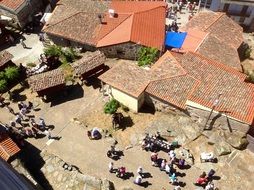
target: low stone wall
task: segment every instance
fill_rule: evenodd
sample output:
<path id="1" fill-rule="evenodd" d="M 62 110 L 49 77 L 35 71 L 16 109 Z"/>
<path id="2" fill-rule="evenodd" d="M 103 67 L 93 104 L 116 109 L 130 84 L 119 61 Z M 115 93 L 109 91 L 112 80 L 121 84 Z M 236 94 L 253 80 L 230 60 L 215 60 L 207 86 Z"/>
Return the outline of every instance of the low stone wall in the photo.
<path id="1" fill-rule="evenodd" d="M 92 176 L 86 175 L 81 173 L 77 167 L 73 166 L 68 163 L 69 168 L 62 167 L 67 163 L 55 155 L 46 152 L 48 151 L 43 151 L 38 155 L 34 155 L 36 156 L 35 160 L 33 164 L 38 164 L 36 159 L 43 158 L 43 165 L 40 169 L 36 165 L 36 171 L 30 171 L 35 174 L 39 181 L 36 181 L 22 163 L 19 158 L 15 160 L 11 163 L 14 169 L 18 171 L 18 172 L 26 177 L 38 190 L 48 188 L 56 190 L 86 190 L 90 189 L 95 190 L 114 190 L 114 186 L 111 182 L 106 179 L 99 179 Z M 24 158 L 32 155 L 28 155 L 29 151 L 27 151 L 26 155 L 23 155 L 21 159 L 24 161 Z M 27 161 L 30 162 L 32 158 L 25 158 L 28 159 Z M 44 182 L 49 184 L 39 184 Z M 40 178 L 37 177 L 40 172 Z"/>
<path id="2" fill-rule="evenodd" d="M 147 93 L 145 93 L 145 104 L 155 109 L 155 111 L 160 111 L 166 113 L 170 112 L 174 112 L 181 115 L 185 115 L 184 112 L 184 110 L 179 109 L 173 105 L 166 102 L 158 98 Z"/>

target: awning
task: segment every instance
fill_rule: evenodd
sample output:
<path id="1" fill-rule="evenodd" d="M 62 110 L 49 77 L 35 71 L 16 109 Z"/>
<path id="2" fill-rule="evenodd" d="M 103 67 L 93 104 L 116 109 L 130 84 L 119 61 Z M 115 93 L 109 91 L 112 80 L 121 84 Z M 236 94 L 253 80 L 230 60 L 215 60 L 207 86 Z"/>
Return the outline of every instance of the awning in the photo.
<path id="1" fill-rule="evenodd" d="M 181 48 L 184 41 L 186 37 L 187 33 L 188 32 L 180 32 L 182 33 L 174 32 L 168 32 L 166 33 L 166 37 L 165 44 L 166 48 Z"/>

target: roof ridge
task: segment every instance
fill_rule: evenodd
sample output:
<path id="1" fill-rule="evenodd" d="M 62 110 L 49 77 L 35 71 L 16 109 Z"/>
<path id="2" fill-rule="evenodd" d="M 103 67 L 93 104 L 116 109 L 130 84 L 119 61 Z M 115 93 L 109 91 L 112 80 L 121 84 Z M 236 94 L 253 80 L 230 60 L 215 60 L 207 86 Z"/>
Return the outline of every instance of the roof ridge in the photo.
<path id="1" fill-rule="evenodd" d="M 114 27 L 113 28 L 112 30 L 111 30 L 101 37 L 100 38 L 98 41 L 101 40 L 106 36 L 113 31 L 124 22 L 131 16 L 132 16 L 132 14 L 124 13 L 122 13 L 128 15 L 124 20 Z M 98 42 L 97 41 L 97 43 L 98 43 Z"/>
<path id="2" fill-rule="evenodd" d="M 224 71 L 229 72 L 230 72 L 235 75 L 239 77 L 244 81 L 246 79 L 246 75 L 229 66 L 226 65 L 214 60 L 208 58 L 198 53 L 190 51 L 189 52 L 188 50 L 187 55 L 188 53 L 193 54 L 197 56 L 202 59 L 204 59 L 215 65 L 215 66 L 223 69 Z"/>
<path id="3" fill-rule="evenodd" d="M 212 22 L 204 31 L 208 30 L 211 26 L 217 22 L 224 14 L 225 16 L 225 13 L 220 12 L 218 13 L 214 13 L 219 15 L 218 16 L 215 21 Z"/>

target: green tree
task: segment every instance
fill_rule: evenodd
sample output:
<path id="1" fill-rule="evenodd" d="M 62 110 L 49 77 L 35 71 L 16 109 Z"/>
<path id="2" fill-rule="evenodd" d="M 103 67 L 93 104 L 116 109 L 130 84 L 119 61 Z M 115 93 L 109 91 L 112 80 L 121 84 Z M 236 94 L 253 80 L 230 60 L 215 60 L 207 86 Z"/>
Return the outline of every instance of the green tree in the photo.
<path id="1" fill-rule="evenodd" d="M 10 81 L 12 81 L 18 78 L 19 76 L 19 71 L 18 67 L 7 67 L 5 70 L 5 74 L 6 78 Z"/>
<path id="2" fill-rule="evenodd" d="M 5 74 L 2 70 L 0 73 L 0 80 L 3 79 L 5 79 Z"/>
<path id="3" fill-rule="evenodd" d="M 158 53 L 159 53 L 158 49 L 149 47 L 143 47 L 139 49 L 138 54 L 138 65 L 141 66 L 145 66 L 150 65 L 156 61 L 158 57 Z"/>
<path id="4" fill-rule="evenodd" d="M 62 50 L 62 54 L 65 58 L 67 62 L 72 62 L 77 58 L 78 58 L 79 55 L 78 54 L 74 49 L 70 47 L 71 48 L 66 48 Z"/>
<path id="5" fill-rule="evenodd" d="M 104 105 L 104 113 L 108 114 L 112 114 L 115 113 L 120 106 L 119 102 L 117 100 L 113 99 L 112 99 Z"/>
<path id="6" fill-rule="evenodd" d="M 1 79 L 0 82 L 0 92 L 2 92 L 6 91 L 7 87 L 7 81 L 5 79 Z"/>

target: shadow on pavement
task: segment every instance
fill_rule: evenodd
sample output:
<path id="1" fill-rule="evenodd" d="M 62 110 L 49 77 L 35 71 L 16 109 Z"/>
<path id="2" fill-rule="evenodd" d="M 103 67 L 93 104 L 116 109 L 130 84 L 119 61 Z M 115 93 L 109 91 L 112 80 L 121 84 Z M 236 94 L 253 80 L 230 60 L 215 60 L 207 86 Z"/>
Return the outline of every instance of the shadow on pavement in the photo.
<path id="1" fill-rule="evenodd" d="M 66 87 L 64 92 L 59 92 L 55 94 L 48 97 L 48 101 L 51 102 L 51 107 L 76 99 L 82 98 L 84 95 L 83 87 L 78 84 L 75 85 L 69 86 Z"/>
<path id="2" fill-rule="evenodd" d="M 22 150 L 18 157 L 23 165 L 29 172 L 33 177 L 43 188 L 43 189 L 52 190 L 53 190 L 53 188 L 49 183 L 49 182 L 41 171 L 40 169 L 42 168 L 45 163 L 45 162 L 41 156 L 40 153 L 41 151 L 34 146 L 28 142 L 26 142 L 25 146 Z"/>

